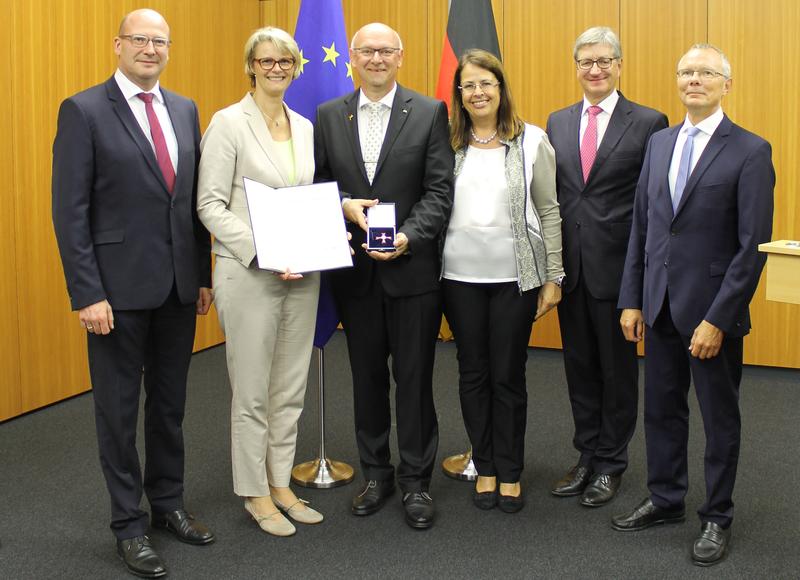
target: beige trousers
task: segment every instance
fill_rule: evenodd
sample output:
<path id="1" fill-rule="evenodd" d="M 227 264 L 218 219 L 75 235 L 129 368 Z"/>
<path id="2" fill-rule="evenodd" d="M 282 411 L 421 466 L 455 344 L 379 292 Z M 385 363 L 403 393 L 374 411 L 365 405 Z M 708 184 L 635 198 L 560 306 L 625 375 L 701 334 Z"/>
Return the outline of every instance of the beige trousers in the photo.
<path id="1" fill-rule="evenodd" d="M 235 259 L 217 256 L 213 282 L 217 312 L 226 340 L 227 363 L 232 392 L 231 419 L 231 440 L 234 492 L 240 496 L 266 496 L 270 494 L 268 486 L 285 487 L 289 485 L 295 452 L 298 420 L 302 411 L 315 327 L 319 288 L 319 273 L 308 274 L 296 281 L 284 281 L 271 272 L 244 267 Z"/>

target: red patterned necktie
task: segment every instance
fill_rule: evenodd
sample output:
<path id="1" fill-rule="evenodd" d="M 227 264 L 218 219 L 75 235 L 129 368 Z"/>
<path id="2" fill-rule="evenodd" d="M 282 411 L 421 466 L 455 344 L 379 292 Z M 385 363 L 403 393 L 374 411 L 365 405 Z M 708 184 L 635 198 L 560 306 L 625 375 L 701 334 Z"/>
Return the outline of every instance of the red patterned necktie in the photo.
<path id="1" fill-rule="evenodd" d="M 150 127 L 151 135 L 155 149 L 157 161 L 167 186 L 168 190 L 172 195 L 175 181 L 175 172 L 170 157 L 165 138 L 160 124 L 157 117 L 152 103 L 154 95 L 150 93 L 141 93 L 137 95 L 145 103 L 146 113 Z"/>
<path id="2" fill-rule="evenodd" d="M 597 141 L 598 137 L 597 130 L 597 115 L 604 111 L 598 106 L 590 106 L 587 111 L 589 116 L 588 122 L 580 148 L 580 155 L 584 181 L 586 182 L 595 159 L 597 150 Z"/>

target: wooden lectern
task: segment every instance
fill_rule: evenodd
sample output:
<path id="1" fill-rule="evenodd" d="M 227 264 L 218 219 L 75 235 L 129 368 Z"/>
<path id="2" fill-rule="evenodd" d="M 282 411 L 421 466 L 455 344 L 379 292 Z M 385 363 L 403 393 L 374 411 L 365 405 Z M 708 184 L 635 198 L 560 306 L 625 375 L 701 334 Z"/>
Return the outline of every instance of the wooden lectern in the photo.
<path id="1" fill-rule="evenodd" d="M 766 285 L 766 296 L 767 300 L 789 303 L 800 304 L 800 242 L 796 241 L 781 240 L 759 245 L 759 250 L 768 254 Z"/>

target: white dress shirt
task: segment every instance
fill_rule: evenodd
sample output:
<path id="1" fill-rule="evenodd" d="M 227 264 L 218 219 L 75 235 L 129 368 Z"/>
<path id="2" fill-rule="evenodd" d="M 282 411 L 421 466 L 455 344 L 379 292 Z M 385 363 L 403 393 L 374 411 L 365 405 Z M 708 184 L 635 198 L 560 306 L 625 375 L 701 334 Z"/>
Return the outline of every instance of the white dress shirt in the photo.
<path id="1" fill-rule="evenodd" d="M 174 171 L 177 176 L 178 150 L 177 139 L 158 83 L 149 91 L 144 91 L 124 75 L 118 68 L 114 75 L 115 79 L 133 114 L 155 153 L 155 147 L 152 138 L 144 101 L 137 96 L 142 92 L 154 94 L 153 106 L 164 136 Z"/>
<path id="2" fill-rule="evenodd" d="M 693 139 L 692 157 L 691 155 L 689 177 L 714 132 L 722 121 L 724 116 L 722 109 L 720 107 L 716 112 L 698 123 L 695 128 L 700 129 Z M 673 152 L 668 176 L 670 193 L 674 194 L 675 186 L 682 153 L 687 137 L 687 131 L 692 125 L 687 115 L 684 123 L 679 132 Z"/>
<path id="3" fill-rule="evenodd" d="M 610 121 L 611 116 L 619 100 L 619 94 L 615 89 L 607 97 L 597 104 L 603 111 L 597 115 L 597 147 L 599 148 Z M 588 108 L 593 105 L 584 96 L 583 105 L 579 129 L 579 142 L 581 144 L 588 124 Z"/>

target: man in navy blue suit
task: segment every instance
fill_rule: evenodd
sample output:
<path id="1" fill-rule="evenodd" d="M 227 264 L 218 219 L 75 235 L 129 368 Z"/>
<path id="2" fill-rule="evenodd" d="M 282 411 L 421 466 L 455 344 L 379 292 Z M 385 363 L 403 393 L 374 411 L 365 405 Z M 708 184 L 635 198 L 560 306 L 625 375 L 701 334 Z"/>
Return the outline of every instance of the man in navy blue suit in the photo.
<path id="1" fill-rule="evenodd" d="M 687 490 L 688 388 L 693 379 L 706 434 L 705 469 L 706 501 L 698 510 L 702 528 L 693 545 L 692 560 L 700 567 L 716 564 L 728 553 L 733 515 L 733 491 L 739 454 L 741 425 L 738 400 L 742 366 L 743 338 L 750 330 L 749 306 L 766 259 L 756 248 L 771 237 L 775 177 L 769 142 L 733 124 L 721 109 L 721 101 L 731 88 L 731 67 L 723 53 L 713 45 L 695 45 L 679 60 L 677 74 L 678 93 L 688 112 L 684 123 L 658 132 L 651 139 L 636 192 L 634 215 L 619 302 L 622 329 L 627 339 L 638 343 L 646 333 L 645 418 L 649 496 L 631 512 L 613 517 L 612 526 L 618 531 L 637 531 L 654 525 L 684 521 L 684 500 Z"/>
<path id="2" fill-rule="evenodd" d="M 152 511 L 152 525 L 169 531 L 188 544 L 207 544 L 214 540 L 213 534 L 183 509 L 184 448 L 182 430 L 187 376 L 195 332 L 196 314 L 206 314 L 211 304 L 210 237 L 196 217 L 196 186 L 200 136 L 197 109 L 192 101 L 161 88 L 157 82 L 169 56 L 169 26 L 159 13 L 144 9 L 127 14 L 114 41 L 119 67 L 111 79 L 66 99 L 61 105 L 53 151 L 53 219 L 71 303 L 88 335 L 88 350 L 100 459 L 111 500 L 112 522 L 118 553 L 131 573 L 152 579 L 167 573 L 146 535 L 148 514 L 138 506 L 144 490 Z M 135 443 L 142 375 L 147 396 L 145 406 L 145 469 L 143 475 Z"/>

